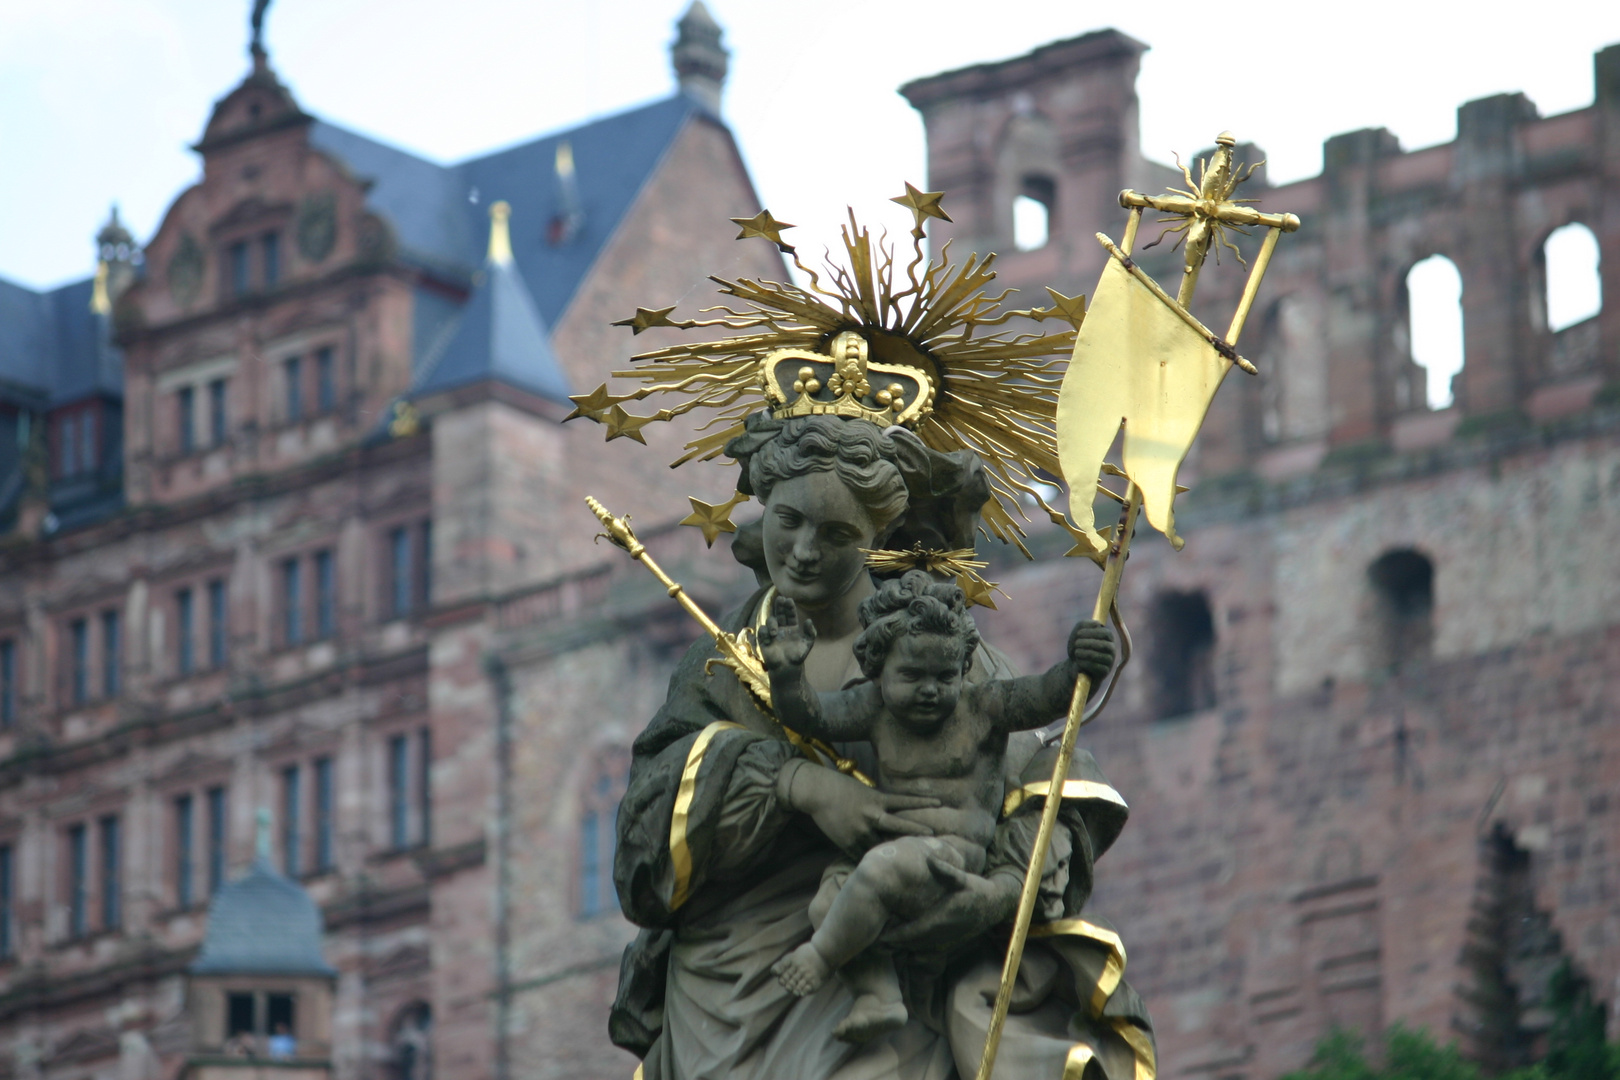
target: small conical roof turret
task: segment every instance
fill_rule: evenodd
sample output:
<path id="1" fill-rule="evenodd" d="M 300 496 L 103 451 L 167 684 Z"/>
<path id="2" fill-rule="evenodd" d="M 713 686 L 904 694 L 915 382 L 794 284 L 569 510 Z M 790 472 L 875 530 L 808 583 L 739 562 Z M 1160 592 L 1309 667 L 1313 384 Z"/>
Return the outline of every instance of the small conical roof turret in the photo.
<path id="1" fill-rule="evenodd" d="M 490 229 L 486 262 L 447 342 L 431 352 L 413 394 L 417 398 L 490 378 L 564 404 L 573 392 L 550 343 L 548 329 L 514 260 L 510 230 L 510 205 L 498 200 L 489 207 Z"/>
<path id="2" fill-rule="evenodd" d="M 695 0 L 677 24 L 678 35 L 671 48 L 672 62 L 682 91 L 718 116 L 720 110 L 721 97 L 729 63 L 729 52 L 722 44 L 722 30 L 711 15 L 702 0 Z"/>

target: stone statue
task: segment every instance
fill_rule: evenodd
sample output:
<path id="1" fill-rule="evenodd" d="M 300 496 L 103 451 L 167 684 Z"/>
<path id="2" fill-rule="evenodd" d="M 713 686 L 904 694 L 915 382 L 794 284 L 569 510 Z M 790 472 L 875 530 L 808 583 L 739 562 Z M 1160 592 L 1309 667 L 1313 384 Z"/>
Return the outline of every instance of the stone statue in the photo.
<path id="1" fill-rule="evenodd" d="M 1009 733 L 1040 727 L 1064 715 L 1082 668 L 1099 685 L 1113 664 L 1112 642 L 1105 627 L 1089 620 L 1078 623 L 1069 641 L 1069 657 L 1040 676 L 988 680 L 963 688 L 980 639 L 961 588 L 912 570 L 864 600 L 859 609 L 862 631 L 852 647 L 866 681 L 833 693 L 814 693 L 803 678 L 803 664 L 817 641 L 813 621 L 798 622 L 794 602 L 778 595 L 759 640 L 779 719 L 798 732 L 832 742 L 870 740 L 877 755 L 878 790 L 931 799 L 936 805 L 896 813 L 918 829 L 867 850 L 858 861 L 835 859 L 824 872 L 820 889 L 808 912 L 816 933 L 772 968 L 787 989 L 801 997 L 816 991 L 835 969 L 857 995 L 849 1016 L 833 1030 L 838 1038 L 861 1042 L 902 1027 L 908 1017 L 892 962 L 867 952 L 891 920 L 914 920 L 963 886 L 962 874 L 985 875 L 996 823 L 1007 793 L 1003 771 Z M 792 776 L 808 764 L 799 760 L 783 768 L 791 802 Z"/>
<path id="2" fill-rule="evenodd" d="M 618 814 L 614 877 L 623 912 L 642 929 L 625 954 L 609 1034 L 641 1059 L 638 1080 L 969 1080 L 991 1034 L 1010 925 L 1034 925 L 1014 973 L 993 1077 L 1153 1080 L 1152 1023 L 1124 977 L 1125 948 L 1108 924 L 1087 911 L 1095 864 L 1121 832 L 1128 810 L 1089 755 L 1028 729 L 1075 710 L 1114 662 L 1112 636 L 1099 622 L 1080 623 L 1066 659 L 1044 675 L 1023 680 L 975 631 L 965 607 L 991 597 L 974 550 L 980 532 L 1022 547 L 1023 521 L 1047 518 L 1067 529 L 1079 553 L 1102 556 L 1047 500 L 1046 477 L 1060 475 L 1054 429 L 1060 366 L 1073 349 L 1084 302 L 1052 292 L 1054 307 L 1001 313 L 986 260 L 955 267 L 924 254 L 924 219 L 945 217 L 938 195 L 909 187 L 899 201 L 914 212 L 911 263 L 880 247 L 853 220 L 843 236 L 849 266 L 822 274 L 804 266 L 769 211 L 735 222 L 795 260 L 810 286 L 745 280 L 720 284 L 738 302 L 713 319 L 673 320 L 671 308 L 639 310 L 621 325 L 734 330 L 642 354 L 628 376 L 645 384 L 625 394 L 603 387 L 575 397 L 575 416 L 603 423 L 611 440 L 700 408 L 715 410 L 680 460 L 725 455 L 739 467 L 734 497 L 716 504 L 693 498 L 690 518 L 710 543 L 731 532 L 733 555 L 755 572 L 759 587 L 739 608 L 713 620 L 661 569 L 621 519 L 587 499 L 610 539 L 651 571 L 708 633 L 679 662 L 663 705 L 635 742 L 628 786 Z M 659 392 L 683 397 L 681 404 L 641 417 L 623 407 Z M 756 521 L 733 525 L 731 509 L 753 499 L 763 508 Z M 997 331 L 1014 317 L 1062 330 Z M 888 851 L 901 866 L 877 871 Z"/>
<path id="3" fill-rule="evenodd" d="M 615 878 L 627 916 L 644 928 L 626 955 L 611 1030 L 615 1041 L 643 1056 L 643 1080 L 701 1076 L 794 1080 L 920 1079 L 971 1076 L 984 1035 L 1004 942 L 994 931 L 1011 919 L 1036 829 L 1038 799 L 989 826 L 986 845 L 999 854 L 985 874 L 942 872 L 937 904 L 884 930 L 877 943 L 890 951 L 906 1017 L 895 1029 L 855 1043 L 838 1035 L 855 1004 L 851 988 L 835 978 L 803 997 L 784 988 L 770 969 L 813 935 L 810 911 L 829 867 L 919 829 L 914 816 L 939 809 L 938 799 L 867 787 L 851 776 L 807 762 L 736 678 L 723 669 L 704 670 L 715 649 L 700 641 L 679 664 L 663 707 L 635 743 L 629 786 L 619 812 Z M 808 689 L 831 694 L 864 677 L 855 652 L 861 603 L 878 593 L 862 553 L 901 528 L 935 528 L 960 536 L 947 511 L 927 523 L 907 520 L 911 489 L 927 490 L 931 508 L 951 507 L 962 489 L 982 502 L 983 472 L 973 455 L 930 452 L 909 432 L 838 417 L 773 418 L 758 413 L 729 449 L 765 510 L 757 536 L 745 532 L 738 548 L 761 567 L 770 582 L 722 622 L 732 632 L 755 624 L 777 598 L 792 604 L 798 622 L 813 621 L 817 634 L 800 667 Z M 1071 1027 L 1076 1005 L 1109 988 L 1121 1015 L 1146 1018 L 1139 1001 L 1083 940 L 1052 938 L 1030 947 L 997 1075 L 1059 1077 L 1073 1044 L 1089 1038 L 1114 1077 L 1134 1077 L 1133 1050 L 1103 1021 Z M 1052 922 L 1079 915 L 1090 893 L 1093 861 L 1119 833 L 1125 810 L 1088 755 L 1080 753 L 1070 774 L 1087 783 L 1085 797 L 1066 799 L 1042 886 L 1040 916 Z M 991 783 L 1012 792 L 1049 779 L 1050 751 L 1032 731 L 1011 734 Z M 1012 674 L 1004 658 L 980 643 L 964 680 L 969 688 Z M 851 744 L 846 751 L 881 776 L 869 745 Z M 1089 650 L 1089 662 L 1105 668 L 1106 648 Z M 674 836 L 678 802 L 684 828 Z"/>

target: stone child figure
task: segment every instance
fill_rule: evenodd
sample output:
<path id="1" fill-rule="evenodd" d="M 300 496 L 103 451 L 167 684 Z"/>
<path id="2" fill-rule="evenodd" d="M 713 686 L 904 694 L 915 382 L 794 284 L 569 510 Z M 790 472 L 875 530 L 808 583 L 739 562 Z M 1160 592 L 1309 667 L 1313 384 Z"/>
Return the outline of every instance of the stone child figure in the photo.
<path id="1" fill-rule="evenodd" d="M 804 734 L 835 742 L 870 740 L 877 754 L 880 791 L 937 799 L 939 808 L 901 811 L 899 815 L 931 829 L 934 835 L 898 837 L 870 847 L 857 863 L 840 859 L 829 866 L 810 913 L 815 935 L 772 967 L 785 988 L 800 997 L 815 992 L 835 970 L 857 998 L 835 1035 L 848 1041 L 866 1041 L 903 1026 L 908 1018 L 891 959 L 868 951 L 891 920 L 913 920 L 948 894 L 952 872 L 983 875 L 1004 795 L 1003 764 L 1009 732 L 1037 728 L 1065 714 L 1079 673 L 1100 680 L 1112 665 L 1112 643 L 1106 627 L 1089 620 L 1076 626 L 1068 642 L 1068 658 L 1043 674 L 963 685 L 980 639 L 960 588 L 915 570 L 885 584 L 859 606 L 862 631 L 853 648 L 865 680 L 838 692 L 816 694 L 803 677 L 803 664 L 817 638 L 810 620 L 797 623 L 793 603 L 778 599 L 759 637 L 776 713 L 785 725 Z"/>

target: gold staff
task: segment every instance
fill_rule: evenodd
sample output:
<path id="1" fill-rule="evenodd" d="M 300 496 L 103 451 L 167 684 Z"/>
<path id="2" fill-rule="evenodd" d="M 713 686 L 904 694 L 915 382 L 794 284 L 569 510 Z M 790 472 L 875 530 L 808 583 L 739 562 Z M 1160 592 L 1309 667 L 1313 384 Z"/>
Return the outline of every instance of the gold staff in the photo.
<path id="1" fill-rule="evenodd" d="M 1127 484 L 1118 524 L 1108 532 L 1103 581 L 1091 617 L 1102 622 L 1113 607 L 1140 510 L 1179 548 L 1172 522 L 1176 472 L 1224 375 L 1233 366 L 1256 372 L 1234 349 L 1280 232 L 1297 230 L 1300 220 L 1292 214 L 1263 214 L 1230 197 L 1255 168 L 1234 169 L 1231 160 L 1235 137 L 1223 132 L 1197 183 L 1183 167 L 1189 190 L 1160 198 L 1122 191 L 1120 205 L 1130 210 L 1123 246 L 1098 235 L 1110 258 L 1077 339 L 1073 358 L 1065 375 L 1057 414 L 1059 452 L 1071 493 L 1071 514 L 1101 551 L 1104 535 L 1092 527 L 1092 480 L 1106 471 L 1125 476 Z M 1077 679 L 1025 879 L 976 1080 L 990 1080 L 1033 914 L 1046 859 L 1092 683 L 1083 674 Z M 1217 243 L 1238 251 L 1225 236 L 1225 228 L 1261 225 L 1268 230 L 1225 339 L 1208 330 L 1187 310 L 1206 254 Z M 1166 233 L 1185 232 L 1185 265 L 1178 296 L 1173 300 L 1129 258 L 1145 207 L 1183 219 Z M 1122 469 L 1106 466 L 1102 458 L 1123 427 Z"/>

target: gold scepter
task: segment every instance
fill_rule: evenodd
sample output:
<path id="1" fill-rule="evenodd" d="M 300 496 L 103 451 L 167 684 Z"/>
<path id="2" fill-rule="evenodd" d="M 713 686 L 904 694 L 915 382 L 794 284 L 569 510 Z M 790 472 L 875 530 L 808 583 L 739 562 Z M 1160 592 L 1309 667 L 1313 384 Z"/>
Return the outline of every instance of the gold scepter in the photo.
<path id="1" fill-rule="evenodd" d="M 1076 341 L 1056 413 L 1059 456 L 1071 494 L 1070 514 L 1096 551 L 1106 550 L 1103 579 L 1091 617 L 1102 622 L 1113 608 L 1139 512 L 1179 550 L 1173 515 L 1176 475 L 1221 381 L 1233 365 L 1255 374 L 1255 367 L 1236 353 L 1235 346 L 1280 233 L 1295 231 L 1301 222 L 1293 214 L 1264 215 L 1230 196 L 1258 165 L 1234 169 L 1231 158 L 1236 139 L 1226 131 L 1196 182 L 1184 166 L 1188 190 L 1157 198 L 1123 190 L 1119 203 L 1130 211 L 1122 246 L 1097 235 L 1110 257 Z M 1076 683 L 1024 882 L 976 1080 L 990 1080 L 1030 926 L 1049 848 L 1091 686 L 1090 678 L 1081 674 Z M 1225 338 L 1218 337 L 1187 310 L 1205 257 L 1217 243 L 1238 253 L 1224 231 L 1254 225 L 1269 229 Z M 1145 207 L 1182 219 L 1165 233 L 1185 232 L 1185 265 L 1177 298 L 1173 299 L 1131 260 L 1130 255 Z M 1104 471 L 1127 479 L 1125 496 L 1107 493 L 1123 503 L 1117 525 L 1106 533 L 1095 530 L 1091 501 Z M 1105 454 L 1123 430 L 1120 468 L 1105 464 Z"/>
<path id="2" fill-rule="evenodd" d="M 719 656 L 708 661 L 704 668 L 707 674 L 716 664 L 730 669 L 766 715 L 772 718 L 791 744 L 813 760 L 826 763 L 872 787 L 872 781 L 858 770 L 853 761 L 840 757 L 831 746 L 819 740 L 804 737 L 776 720 L 772 706 L 769 680 L 750 629 L 733 634 L 723 629 L 660 566 L 633 532 L 628 517 L 616 517 L 595 497 L 587 496 L 584 501 L 606 530 L 598 538 L 606 538 L 648 569 L 667 591 L 713 640 Z"/>

